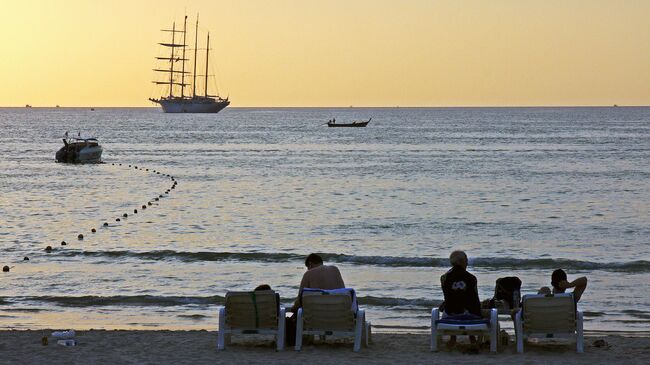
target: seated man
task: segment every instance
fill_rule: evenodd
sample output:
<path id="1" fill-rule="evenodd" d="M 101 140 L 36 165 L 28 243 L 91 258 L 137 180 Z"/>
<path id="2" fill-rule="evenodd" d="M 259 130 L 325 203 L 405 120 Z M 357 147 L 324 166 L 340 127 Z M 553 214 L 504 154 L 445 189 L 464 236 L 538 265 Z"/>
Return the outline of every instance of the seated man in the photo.
<path id="1" fill-rule="evenodd" d="M 574 288 L 573 293 L 574 299 L 576 303 L 579 301 L 586 288 L 587 284 L 587 277 L 581 277 L 569 282 L 565 271 L 561 269 L 556 269 L 558 270 L 553 271 L 551 278 L 551 283 L 553 288 L 552 291 L 553 294 L 560 293 L 565 293 L 566 289 L 570 288 Z M 543 287 L 539 290 L 538 294 L 551 294 L 551 289 L 547 287 Z"/>
<path id="2" fill-rule="evenodd" d="M 295 344 L 296 322 L 297 311 L 302 305 L 302 292 L 306 288 L 329 290 L 335 289 L 346 288 L 340 272 L 336 266 L 324 265 L 323 260 L 319 255 L 312 253 L 305 260 L 305 264 L 307 271 L 303 275 L 300 285 L 298 296 L 295 301 L 293 306 L 290 311 L 294 313 L 288 319 L 286 325 L 286 341 L 287 345 L 291 346 Z"/>
<path id="3" fill-rule="evenodd" d="M 303 276 L 301 281 L 298 295 L 290 312 L 296 312 L 301 306 L 301 301 L 303 289 L 307 288 L 328 290 L 335 289 L 345 288 L 345 285 L 339 269 L 335 266 L 324 265 L 323 260 L 319 255 L 312 253 L 305 260 L 305 265 L 307 269 Z"/>
<path id="4" fill-rule="evenodd" d="M 480 303 L 477 288 L 477 280 L 475 276 L 467 272 L 468 259 L 466 254 L 462 251 L 453 251 L 450 256 L 450 261 L 452 268 L 440 278 L 444 297 L 444 301 L 441 306 L 441 310 L 443 310 L 443 318 L 448 317 L 455 317 L 461 319 L 481 319 Z M 453 346 L 456 341 L 456 336 L 450 336 L 450 340 L 447 346 Z M 470 336 L 470 340 L 474 342 L 473 336 Z"/>

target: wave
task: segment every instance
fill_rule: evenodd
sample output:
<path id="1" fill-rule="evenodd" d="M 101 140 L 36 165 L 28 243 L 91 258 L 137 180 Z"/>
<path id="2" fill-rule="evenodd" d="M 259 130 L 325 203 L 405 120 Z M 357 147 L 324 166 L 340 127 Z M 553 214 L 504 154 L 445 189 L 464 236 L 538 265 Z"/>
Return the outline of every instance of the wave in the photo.
<path id="1" fill-rule="evenodd" d="M 196 252 L 165 250 L 138 252 L 125 250 L 121 251 L 98 251 L 64 250 L 56 254 L 69 257 L 84 257 L 117 259 L 128 258 L 157 261 L 176 260 L 187 262 L 216 261 L 273 262 L 282 262 L 303 261 L 305 256 L 301 254 L 284 253 L 240 252 Z M 470 260 L 470 266 L 477 268 L 510 269 L 522 270 L 529 269 L 541 269 L 550 270 L 558 268 L 569 268 L 573 270 L 596 270 L 630 272 L 650 272 L 650 261 L 641 260 L 625 262 L 599 262 L 563 259 L 542 258 L 528 259 L 505 257 L 478 257 Z M 423 257 L 381 256 L 368 256 L 327 253 L 320 253 L 326 262 L 393 267 L 449 267 L 449 262 L 447 258 Z"/>
<path id="2" fill-rule="evenodd" d="M 40 296 L 10 297 L 2 298 L 5 304 L 20 302 L 34 302 L 47 303 L 67 307 L 119 306 L 157 306 L 162 307 L 196 305 L 200 306 L 223 305 L 225 301 L 224 296 L 167 296 L 139 295 L 127 296 L 123 295 L 117 296 L 98 296 L 88 295 L 86 296 Z M 413 307 L 432 308 L 440 305 L 441 300 L 418 298 L 412 299 L 402 298 L 367 296 L 358 296 L 358 302 L 362 305 L 376 307 Z M 288 307 L 292 304 L 291 298 L 286 297 L 282 299 Z"/>

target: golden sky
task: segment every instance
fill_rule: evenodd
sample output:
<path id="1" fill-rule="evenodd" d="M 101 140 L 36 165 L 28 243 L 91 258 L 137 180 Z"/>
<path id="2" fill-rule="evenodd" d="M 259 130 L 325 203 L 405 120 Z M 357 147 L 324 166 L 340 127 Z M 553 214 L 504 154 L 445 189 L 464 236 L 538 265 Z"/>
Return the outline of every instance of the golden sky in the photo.
<path id="1" fill-rule="evenodd" d="M 168 40 L 160 30 L 171 26 L 171 21 L 181 22 L 185 12 L 193 23 L 196 12 L 200 13 L 200 31 L 211 31 L 213 68 L 222 97 L 229 95 L 233 106 L 501 106 L 566 105 L 650 105 L 650 0 L 466 0 L 229 0 L 180 1 L 176 0 L 0 0 L 0 34 L 4 35 L 0 61 L 0 106 L 55 106 L 154 106 L 146 99 L 164 92 L 153 85 L 155 58 L 163 51 L 156 43 Z"/>

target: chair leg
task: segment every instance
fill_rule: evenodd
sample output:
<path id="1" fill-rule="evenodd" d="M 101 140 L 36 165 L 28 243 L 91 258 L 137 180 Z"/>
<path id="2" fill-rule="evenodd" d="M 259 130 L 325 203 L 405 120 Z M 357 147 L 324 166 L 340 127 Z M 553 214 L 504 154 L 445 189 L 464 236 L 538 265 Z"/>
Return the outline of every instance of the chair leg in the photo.
<path id="1" fill-rule="evenodd" d="M 576 343 L 577 353 L 583 353 L 584 351 L 584 343 L 583 322 L 583 315 L 582 311 L 578 311 L 577 313 L 577 317 L 576 326 L 577 326 L 576 333 Z"/>
<path id="2" fill-rule="evenodd" d="M 365 311 L 361 309 L 359 309 L 357 313 L 357 316 L 355 326 L 355 333 L 354 346 L 353 351 L 355 352 L 359 352 L 361 347 L 361 342 L 363 333 L 365 318 Z"/>
<path id="3" fill-rule="evenodd" d="M 299 308 L 297 314 L 296 332 L 295 345 L 295 351 L 300 351 L 302 346 L 303 334 L 303 308 Z"/>
<path id="4" fill-rule="evenodd" d="M 365 344 L 366 347 L 368 347 L 371 341 L 371 323 L 367 321 L 366 321 L 364 325 Z"/>
<path id="5" fill-rule="evenodd" d="M 438 343 L 436 323 L 435 323 L 439 318 L 439 310 L 438 308 L 434 308 L 433 310 L 432 308 L 431 323 L 431 329 L 430 348 L 432 352 L 437 352 L 438 350 Z"/>
<path id="6" fill-rule="evenodd" d="M 498 330 L 498 314 L 497 309 L 493 308 L 491 311 L 490 324 L 490 352 L 496 353 L 497 352 Z"/>
<path id="7" fill-rule="evenodd" d="M 225 322 L 225 307 L 224 309 L 223 307 L 219 309 L 219 323 L 218 336 L 217 349 L 218 351 L 223 350 L 224 350 L 225 346 L 225 337 L 226 333 Z"/>
<path id="8" fill-rule="evenodd" d="M 517 346 L 517 352 L 519 353 L 523 353 L 524 349 L 523 345 L 523 341 L 524 333 L 523 335 L 522 315 L 521 308 L 517 313 L 515 319 L 515 327 Z"/>
<path id="9" fill-rule="evenodd" d="M 276 336 L 276 341 L 277 351 L 281 351 L 284 349 L 285 337 L 286 310 L 284 307 L 281 307 L 279 314 L 278 321 L 278 332 Z"/>

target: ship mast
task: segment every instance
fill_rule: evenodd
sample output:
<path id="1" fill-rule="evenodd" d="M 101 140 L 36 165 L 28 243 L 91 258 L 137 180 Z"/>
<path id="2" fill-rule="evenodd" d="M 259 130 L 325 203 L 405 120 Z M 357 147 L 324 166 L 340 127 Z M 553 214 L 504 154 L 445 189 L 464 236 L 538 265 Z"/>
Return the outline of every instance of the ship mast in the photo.
<path id="1" fill-rule="evenodd" d="M 205 81 L 205 89 L 204 93 L 206 98 L 208 97 L 208 68 L 209 62 L 208 64 L 209 56 L 209 44 L 210 46 L 209 39 L 209 31 L 207 35 L 206 55 L 206 62 Z"/>
<path id="2" fill-rule="evenodd" d="M 185 97 L 184 96 L 184 87 L 186 86 L 184 81 L 185 73 L 185 64 L 186 58 L 185 60 L 186 42 L 186 32 L 187 14 L 184 19 L 183 35 L 182 56 L 182 62 L 181 83 L 181 98 Z"/>
<path id="3" fill-rule="evenodd" d="M 185 50 L 186 46 L 185 41 L 185 24 L 183 31 L 175 29 L 175 22 L 173 22 L 172 29 L 162 29 L 163 32 L 172 32 L 172 43 L 159 43 L 159 45 L 170 48 L 170 53 L 169 57 L 156 57 L 156 59 L 169 61 L 169 69 L 154 69 L 154 71 L 160 72 L 169 73 L 169 81 L 152 81 L 156 84 L 160 84 L 169 85 L 170 90 L 169 93 L 169 98 L 173 98 L 173 88 L 175 84 L 181 86 L 181 96 L 183 96 L 183 88 L 188 85 L 184 83 L 184 78 L 185 74 L 190 73 L 185 71 L 185 61 L 188 61 L 185 57 Z M 183 44 L 175 44 L 175 33 L 184 33 L 183 40 Z M 175 50 L 180 47 L 183 47 L 183 58 L 175 57 Z M 174 63 L 182 60 L 182 70 L 174 71 Z M 179 73 L 182 75 L 182 82 L 174 82 L 174 75 Z"/>
<path id="4" fill-rule="evenodd" d="M 176 34 L 175 27 L 175 22 L 173 22 L 172 33 L 172 43 L 171 41 L 172 46 L 170 48 L 170 78 L 169 82 L 170 88 L 170 93 L 169 97 L 172 98 L 173 96 L 173 84 L 174 62 L 174 48 L 175 32 Z"/>
<path id="5" fill-rule="evenodd" d="M 197 62 L 198 40 L 198 22 L 199 16 L 197 13 L 197 17 L 195 31 L 195 35 L 194 56 L 193 80 L 192 84 L 193 88 L 192 92 L 192 96 L 195 97 L 196 95 L 196 70 Z"/>

